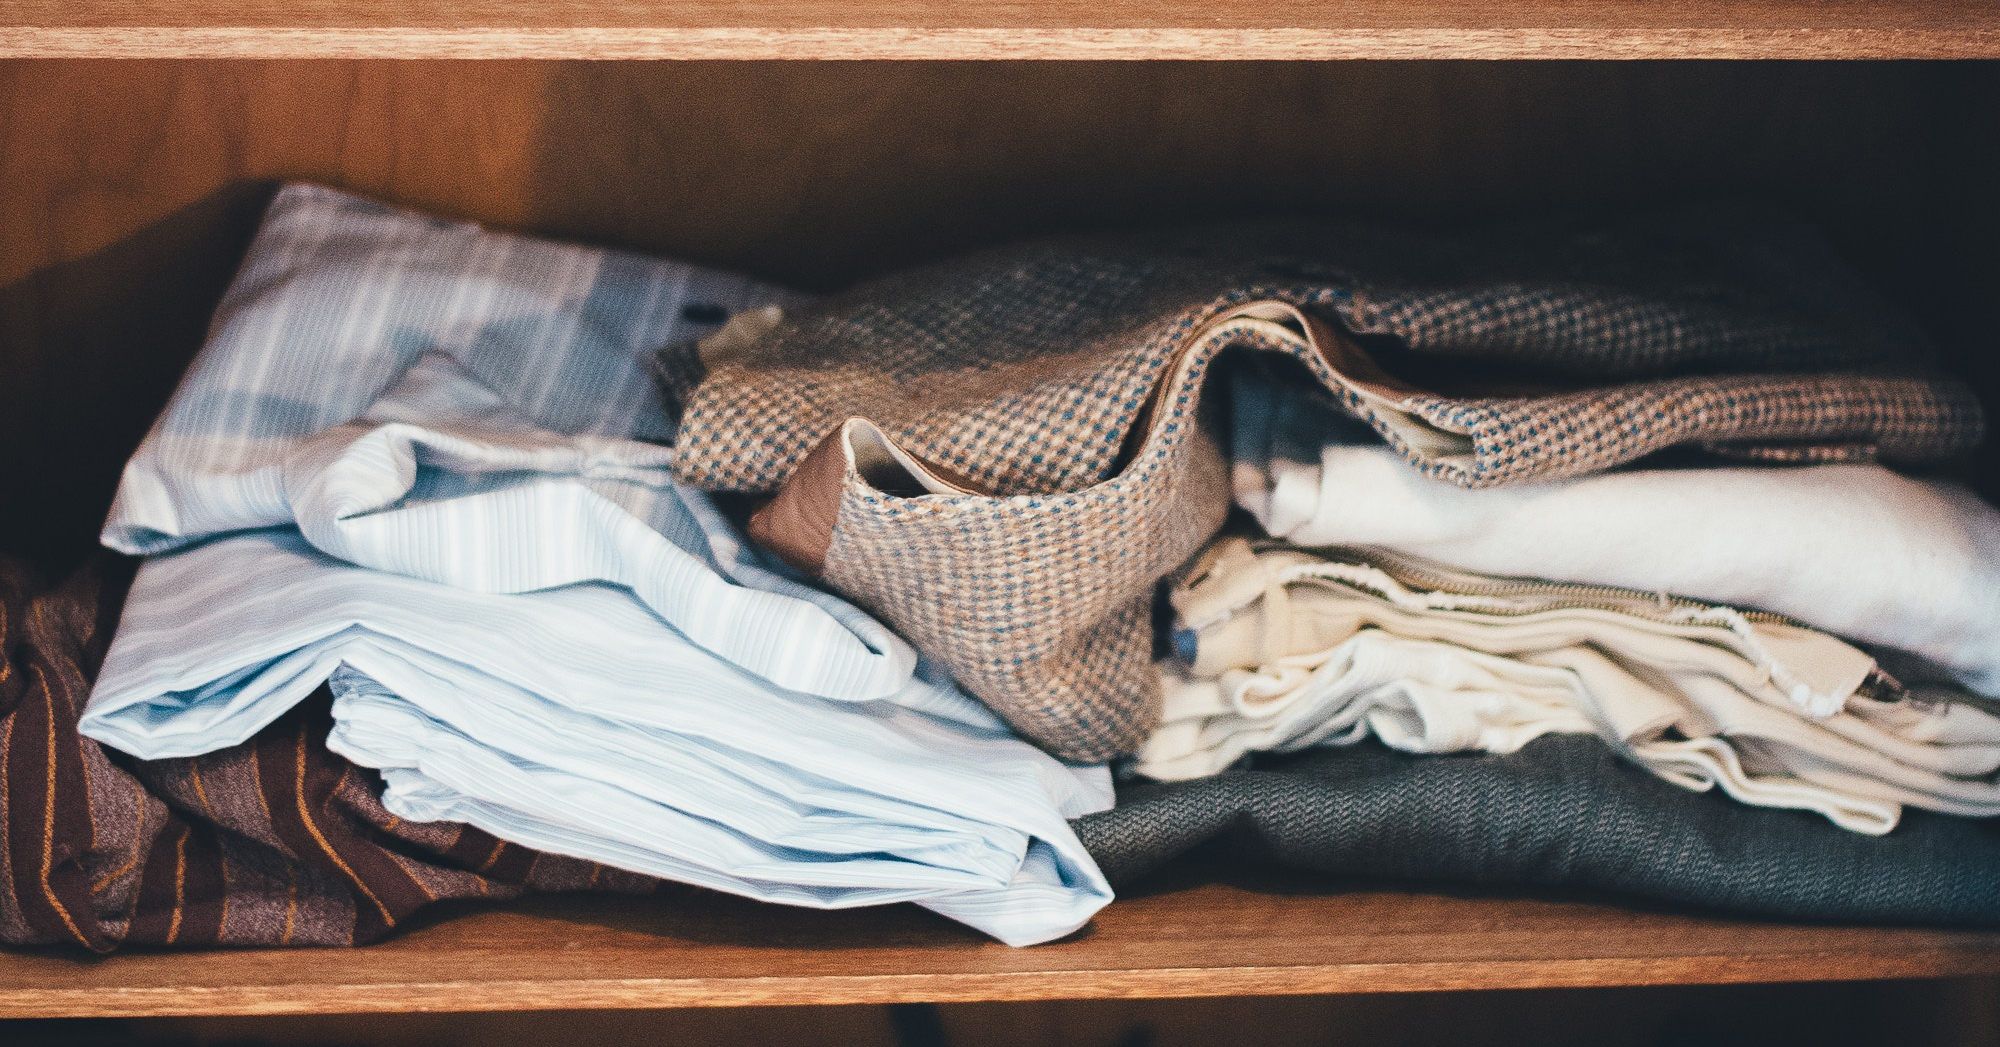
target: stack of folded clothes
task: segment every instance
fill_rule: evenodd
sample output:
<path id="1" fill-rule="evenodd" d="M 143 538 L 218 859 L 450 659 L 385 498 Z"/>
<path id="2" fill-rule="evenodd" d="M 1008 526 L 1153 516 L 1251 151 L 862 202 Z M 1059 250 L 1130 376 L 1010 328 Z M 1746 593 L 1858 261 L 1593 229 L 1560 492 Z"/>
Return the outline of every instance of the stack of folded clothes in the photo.
<path id="1" fill-rule="evenodd" d="M 702 345 L 687 403 L 674 469 L 692 485 L 767 497 L 750 532 L 788 561 L 879 613 L 1036 743 L 1068 759 L 1132 759 L 1119 805 L 1078 825 L 1115 883 L 1213 836 L 1239 852 L 1349 873 L 1592 886 L 1769 914 L 1993 922 L 2000 914 L 1979 870 L 1996 843 L 1981 817 L 2000 813 L 2000 718 L 1983 704 L 2000 650 L 2000 528 L 1992 509 L 1959 488 L 1903 478 L 1875 461 L 1920 466 L 1968 450 L 1984 429 L 1980 406 L 1963 386 L 1930 370 L 1923 338 L 1863 288 L 1812 233 L 1764 215 L 1722 209 L 1588 227 L 1517 227 L 1466 238 L 1328 225 L 1237 226 L 1026 244 L 897 275 Z M 1652 505 L 1591 503 L 1581 492 L 1658 474 Z M 1287 545 L 1215 539 L 1234 500 Z M 1143 629 L 1158 580 L 1170 579 L 1171 641 Z M 1255 760 L 1246 755 L 1358 745 L 1350 754 Z M 1465 755 L 1416 765 L 1370 746 Z"/>
<path id="2" fill-rule="evenodd" d="M 2000 833 L 2000 720 L 1975 694 L 2000 698 L 2000 517 L 1971 494 L 1874 465 L 1937 461 L 1979 440 L 1981 408 L 1962 384 L 1923 370 L 1924 344 L 1799 229 L 1732 210 L 1589 229 L 1547 226 L 1461 240 L 1335 225 L 1238 226 L 1027 244 L 896 275 L 821 301 L 688 266 L 444 224 L 308 185 L 281 190 L 195 364 L 124 472 L 103 541 L 144 561 L 49 586 L 2 562 L 0 940 L 324 945 L 372 939 L 430 900 L 545 890 L 650 890 L 661 878 L 802 906 L 916 902 L 1017 945 L 1081 927 L 1121 883 L 1202 842 L 1332 872 L 1595 887 L 1758 913 L 2000 924 Z M 1222 536 L 1235 503 L 1265 534 Z M 1705 467 L 1662 467 L 1674 448 Z"/>
<path id="3" fill-rule="evenodd" d="M 1483 490 L 1422 477 L 1362 432 L 1332 400 L 1247 368 L 1233 386 L 1234 497 L 1279 544 L 1223 539 L 1173 588 L 1183 658 L 1161 667 L 1168 695 L 1164 724 L 1143 747 L 1140 769 L 1161 780 L 1210 775 L 1245 753 L 1351 742 L 1368 733 L 1403 751 L 1512 751 L 1544 733 L 1594 733 L 1635 762 L 1692 789 L 1719 788 L 1745 803 L 1815 810 L 1856 832 L 1889 833 L 1906 805 L 1970 816 L 1992 816 L 2000 749 L 2000 624 L 2000 513 L 1955 484 L 1905 477 L 1877 464 L 1639 468 Z"/>
<path id="4" fill-rule="evenodd" d="M 1136 770 L 1155 779 L 1177 780 L 1214 774 L 1246 753 L 1351 743 L 1368 734 L 1406 752 L 1513 751 L 1546 733 L 1592 734 L 1662 778 L 1698 791 L 1716 787 L 1748 804 L 1816 810 L 1845 828 L 1878 835 L 1893 830 L 1904 804 L 1980 818 L 2000 813 L 2000 716 L 1933 689 L 1910 695 L 1879 670 L 1872 658 L 1834 637 L 1765 614 L 1628 591 L 1477 576 L 1377 553 L 1310 553 L 1279 544 L 1259 549 L 1237 537 L 1214 545 L 1172 591 L 1184 667 L 1168 664 L 1164 722 L 1140 751 Z"/>
<path id="5" fill-rule="evenodd" d="M 717 339 L 700 352 L 701 381 L 687 396 L 673 469 L 689 485 L 774 497 L 750 527 L 775 552 L 877 612 L 1031 739 L 1068 759 L 1101 760 L 1134 752 L 1158 721 L 1161 690 L 1150 660 L 1154 585 L 1216 536 L 1230 505 L 1227 420 L 1208 378 L 1231 357 L 1256 353 L 1366 426 L 1418 475 L 1478 490 L 1596 473 L 1680 446 L 1759 461 L 1935 460 L 1973 447 L 1983 431 L 1979 404 L 1961 383 L 1924 371 L 1925 346 L 1800 229 L 1736 213 L 1637 222 L 1609 230 L 1536 229 L 1465 242 L 1318 225 L 1251 226 L 1035 243 L 971 256 L 864 285 L 745 337 Z"/>

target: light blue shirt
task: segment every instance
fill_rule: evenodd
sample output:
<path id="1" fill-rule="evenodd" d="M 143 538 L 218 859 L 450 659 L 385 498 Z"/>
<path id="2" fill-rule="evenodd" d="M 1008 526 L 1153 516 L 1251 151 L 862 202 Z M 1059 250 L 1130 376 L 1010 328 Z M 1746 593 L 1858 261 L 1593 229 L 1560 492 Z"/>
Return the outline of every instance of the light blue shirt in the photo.
<path id="1" fill-rule="evenodd" d="M 1071 932 L 1110 899 L 1110 890 L 1064 820 L 1110 805 L 1105 769 L 1066 767 L 1019 740 L 870 616 L 789 576 L 742 540 L 705 496 L 671 482 L 670 417 L 645 367 L 656 347 L 712 331 L 714 315 L 785 302 L 783 292 L 709 271 L 432 221 L 312 186 L 282 190 L 189 375 L 127 468 L 104 536 L 107 546 L 147 554 L 81 728 L 87 735 L 143 758 L 191 755 L 240 743 L 329 679 L 336 695 L 330 748 L 384 774 L 386 806 L 402 818 L 463 820 L 514 842 L 763 899 L 825 907 L 912 900 L 1018 945 Z"/>

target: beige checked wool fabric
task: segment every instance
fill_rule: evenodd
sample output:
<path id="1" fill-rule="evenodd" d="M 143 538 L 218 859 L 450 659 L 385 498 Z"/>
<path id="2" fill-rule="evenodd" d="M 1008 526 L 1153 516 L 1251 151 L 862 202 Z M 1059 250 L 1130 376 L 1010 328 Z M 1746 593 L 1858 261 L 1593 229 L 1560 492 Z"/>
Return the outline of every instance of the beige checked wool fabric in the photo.
<path id="1" fill-rule="evenodd" d="M 1473 488 L 1599 471 L 1676 444 L 1778 460 L 1925 460 L 1970 448 L 1983 427 L 1978 403 L 1962 385 L 1917 371 L 1928 352 L 1909 326 L 1878 306 L 1811 238 L 1784 224 L 1679 220 L 1461 242 L 1291 225 L 1034 243 L 888 277 L 757 330 L 705 344 L 677 435 L 676 475 L 694 487 L 781 495 L 754 520 L 752 535 L 877 612 L 1033 740 L 1067 759 L 1094 760 L 1131 752 L 1158 716 L 1148 614 L 1153 585 L 1215 533 L 1228 507 L 1223 454 L 1200 411 L 1203 382 L 1219 354 L 1233 347 L 1285 355 L 1426 474 Z M 683 389 L 690 361 L 677 354 L 670 369 Z"/>
<path id="2" fill-rule="evenodd" d="M 697 364 L 676 350 L 662 355 L 683 408 L 677 475 L 706 490 L 774 491 L 819 441 L 848 417 L 868 417 L 913 454 L 1004 494 L 1064 492 L 1111 477 L 1133 423 L 1188 336 L 1223 302 L 1287 300 L 1353 335 L 1343 367 L 1376 397 L 1336 383 L 1336 394 L 1427 474 L 1472 488 L 1589 473 L 1680 443 L 1745 458 L 1922 462 L 1976 445 L 1984 422 L 1968 388 L 1926 370 L 1931 353 L 1921 336 L 1834 259 L 1816 235 L 1764 216 L 1728 210 L 1676 213 L 1608 228 L 1525 226 L 1462 239 L 1298 223 L 1040 242 L 971 256 L 877 280 L 792 317 L 759 337 L 726 340 Z"/>
<path id="3" fill-rule="evenodd" d="M 1153 584 L 1191 556 L 1221 527 L 1231 498 L 1226 461 L 1200 408 L 1204 380 L 1218 353 L 1236 346 L 1302 355 L 1303 340 L 1277 323 L 1232 309 L 1199 328 L 1167 378 L 1131 464 L 1112 479 L 1070 492 L 993 498 L 909 456 L 864 420 L 854 420 L 823 442 L 773 503 L 752 519 L 751 536 L 873 608 L 1027 737 L 1062 758 L 1094 762 L 1131 752 L 1157 721 L 1161 687 L 1151 661 Z"/>

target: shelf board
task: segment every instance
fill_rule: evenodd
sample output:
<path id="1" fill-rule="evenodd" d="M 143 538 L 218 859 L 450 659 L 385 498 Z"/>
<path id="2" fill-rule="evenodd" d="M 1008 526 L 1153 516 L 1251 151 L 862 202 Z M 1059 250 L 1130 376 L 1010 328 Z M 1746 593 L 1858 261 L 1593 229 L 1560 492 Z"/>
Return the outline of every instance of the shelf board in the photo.
<path id="1" fill-rule="evenodd" d="M 195 1015 L 676 1007 L 1251 995 L 1942 977 L 2000 972 L 2000 932 L 1808 926 L 1647 911 L 1572 899 L 1325 889 L 1291 878 L 1238 874 L 1123 898 L 1069 940 L 1033 948 L 1010 949 L 913 907 L 827 913 L 780 908 L 685 888 L 651 898 L 541 898 L 500 909 L 453 910 L 376 945 L 354 950 L 221 950 L 186 953 L 123 953 L 100 959 L 42 950 L 0 952 L 0 1017 Z"/>
<path id="2" fill-rule="evenodd" d="M 2000 57 L 2000 0 L 1539 0 L 1501 4 L 1486 0 L 671 0 L 456 0 L 446 3 L 381 0 L 11 0 L 0 13 L 0 57 L 822 59 L 1971 58 Z"/>

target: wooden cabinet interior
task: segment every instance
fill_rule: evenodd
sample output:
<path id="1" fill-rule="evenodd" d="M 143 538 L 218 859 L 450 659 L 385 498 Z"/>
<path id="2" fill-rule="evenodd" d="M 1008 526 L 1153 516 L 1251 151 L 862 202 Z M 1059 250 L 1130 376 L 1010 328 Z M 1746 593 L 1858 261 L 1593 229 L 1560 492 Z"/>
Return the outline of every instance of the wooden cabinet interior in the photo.
<path id="1" fill-rule="evenodd" d="M 1621 209 L 1744 196 L 1792 209 L 1823 226 L 1851 261 L 1920 319 L 1992 408 L 2000 396 L 1989 314 L 2000 275 L 2000 68 L 1991 63 L 1557 62 L 935 62 L 245 61 L 0 59 L 0 548 L 63 563 L 90 546 L 120 466 L 188 361 L 275 181 L 302 178 L 497 227 L 649 250 L 821 289 L 986 242 L 1059 230 L 1286 213 L 1454 220 L 1548 209 Z M 1595 903 L 1407 894 L 1286 893 L 1196 885 L 1119 904 L 1078 941 L 1016 953 L 904 914 L 807 914 L 695 898 L 658 902 L 738 914 L 727 921 L 638 913 L 633 902 L 561 903 L 437 924 L 360 962 L 243 953 L 181 961 L 140 956 L 86 968 L 43 955 L 0 955 L 0 1013 L 262 1013 L 340 1008 L 325 972 L 374 969 L 396 986 L 383 1009 L 1152 996 L 1921 976 L 2000 972 L 2000 934 L 1809 928 L 1630 913 Z M 1992 497 L 2000 490 L 2000 455 L 1988 451 L 1958 468 Z M 590 963 L 546 962 L 573 939 Z"/>

